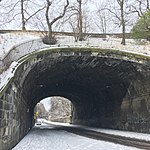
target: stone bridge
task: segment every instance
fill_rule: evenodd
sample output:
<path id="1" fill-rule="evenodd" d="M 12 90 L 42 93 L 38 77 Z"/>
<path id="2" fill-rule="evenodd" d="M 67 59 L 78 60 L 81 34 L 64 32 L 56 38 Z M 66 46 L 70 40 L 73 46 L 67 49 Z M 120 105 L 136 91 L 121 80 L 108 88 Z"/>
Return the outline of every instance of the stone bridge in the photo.
<path id="1" fill-rule="evenodd" d="M 17 60 L 17 64 L 13 71 L 14 75 L 10 79 L 9 77 L 7 84 L 0 90 L 0 150 L 6 150 L 10 149 L 22 139 L 26 135 L 33 125 L 34 108 L 37 103 L 44 98 L 52 96 L 61 96 L 70 100 L 73 105 L 73 112 L 72 123 L 103 128 L 108 128 L 124 130 L 150 133 L 150 57 L 143 55 L 120 51 L 107 49 L 79 47 L 67 47 L 63 48 L 57 47 L 59 48 L 50 48 L 40 51 L 33 52 Z"/>

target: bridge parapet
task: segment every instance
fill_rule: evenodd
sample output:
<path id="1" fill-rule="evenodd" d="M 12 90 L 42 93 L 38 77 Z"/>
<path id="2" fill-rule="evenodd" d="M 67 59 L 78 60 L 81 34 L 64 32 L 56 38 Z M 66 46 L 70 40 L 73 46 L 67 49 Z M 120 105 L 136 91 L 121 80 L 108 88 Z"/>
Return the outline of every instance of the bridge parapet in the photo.
<path id="1" fill-rule="evenodd" d="M 22 43 L 11 48 L 11 49 L 2 59 L 1 57 L 0 64 L 0 73 L 1 73 L 8 68 L 13 61 L 17 61 L 20 58 L 27 54 L 42 48 L 47 47 L 48 47 L 47 45 L 43 44 L 44 43 L 40 40 L 42 39 L 35 39 L 37 40 L 32 40 Z"/>
<path id="2" fill-rule="evenodd" d="M 42 39 L 35 39 L 33 40 L 29 40 L 31 41 L 24 42 L 15 46 L 11 48 L 9 52 L 3 57 L 0 60 L 0 74 L 7 69 L 8 69 L 8 68 L 12 62 L 16 61 L 20 58 L 28 54 L 36 51 L 41 49 L 48 48 L 53 48 L 51 49 L 58 47 L 83 47 L 81 46 L 85 47 L 85 44 L 81 45 L 82 44 L 72 45 L 65 44 L 61 45 L 60 44 L 56 45 L 47 45 L 42 42 Z"/>

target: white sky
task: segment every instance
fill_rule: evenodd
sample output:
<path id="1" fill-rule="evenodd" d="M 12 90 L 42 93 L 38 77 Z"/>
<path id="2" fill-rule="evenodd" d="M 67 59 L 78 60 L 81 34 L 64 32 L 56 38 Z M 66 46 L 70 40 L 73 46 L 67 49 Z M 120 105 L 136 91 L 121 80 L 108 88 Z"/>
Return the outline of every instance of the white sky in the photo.
<path id="1" fill-rule="evenodd" d="M 49 97 L 47 98 L 46 98 L 40 101 L 44 106 L 47 111 L 50 109 L 50 97 Z"/>
<path id="2" fill-rule="evenodd" d="M 88 17 L 90 21 L 90 31 L 88 32 L 96 32 L 101 33 L 100 28 L 99 30 L 95 24 L 95 21 L 99 19 L 97 18 L 96 17 L 96 13 L 95 15 L 96 10 L 100 4 L 107 1 L 101 0 L 89 0 L 88 6 L 87 4 L 86 6 L 85 4 L 84 9 L 89 12 Z M 21 29 L 21 20 L 20 16 L 17 16 L 16 19 L 6 25 L 0 26 L 1 29 Z M 106 23 L 110 26 L 109 27 L 107 32 L 121 32 L 120 28 L 116 26 L 111 22 L 113 20 L 110 20 Z M 34 10 L 35 12 L 38 8 L 37 9 L 34 5 L 36 5 L 38 3 L 42 4 L 43 7 L 45 0 L 41 2 L 40 0 L 34 0 L 34 3 L 37 3 L 32 6 L 30 5 L 27 11 L 30 12 L 32 15 Z M 37 25 L 40 27 L 36 28 L 34 28 L 38 26 L 34 24 L 34 26 L 33 27 L 33 23 L 27 25 L 27 29 L 35 29 L 37 30 L 42 27 L 40 26 L 42 25 Z M 47 26 L 45 20 L 45 18 L 41 16 L 40 18 L 41 19 L 37 21 L 37 19 L 33 18 L 35 19 L 31 22 L 38 22 L 38 24 L 40 24 L 40 21 L 45 22 L 44 24 L 46 28 Z M 59 31 L 71 31 L 73 30 L 69 29 L 67 25 L 63 26 L 63 27 L 60 26 L 57 28 L 61 30 Z M 4 18 L 1 14 L 0 19 L 1 20 L 5 20 L 3 21 L 8 20 L 9 17 L 13 16 L 11 15 L 8 17 L 7 18 L 5 14 Z M 60 10 L 61 9 L 59 5 L 59 9 L 55 8 L 52 12 L 56 14 L 56 10 Z M 5 1 L 7 2 L 3 1 L 1 2 L 8 4 L 5 2 L 16 3 L 10 0 Z M 6 10 L 4 8 L 4 10 L 0 8 L 0 13 L 4 11 Z M 77 0 L 71 0 L 71 2 L 75 1 Z M 43 12 L 43 15 L 45 15 L 45 12 Z M 19 12 L 17 13 L 20 13 L 20 10 L 18 10 Z M 1 21 L 0 25 L 3 22 Z M 20 5 L 17 6 L 20 7 Z M 51 15 L 52 17 L 52 14 Z M 1 19 L 2 18 L 4 19 Z"/>

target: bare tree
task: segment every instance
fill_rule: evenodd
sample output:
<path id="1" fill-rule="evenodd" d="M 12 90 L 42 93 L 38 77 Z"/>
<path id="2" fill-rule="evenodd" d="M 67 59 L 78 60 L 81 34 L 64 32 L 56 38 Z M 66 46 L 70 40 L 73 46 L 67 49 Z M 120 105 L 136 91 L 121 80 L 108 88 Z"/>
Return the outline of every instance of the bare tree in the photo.
<path id="1" fill-rule="evenodd" d="M 0 26 L 4 26 L 11 23 L 12 22 L 18 18 L 19 12 L 17 11 L 16 10 L 17 7 L 19 7 L 19 1 L 13 2 L 9 0 L 4 0 L 6 1 L 1 1 L 0 8 Z"/>
<path id="2" fill-rule="evenodd" d="M 24 0 L 21 0 L 21 11 L 22 23 L 22 30 L 25 31 L 26 30 L 25 23 L 24 8 Z"/>
<path id="3" fill-rule="evenodd" d="M 126 28 L 125 22 L 124 9 L 125 0 L 117 0 L 118 6 L 119 4 L 121 14 L 120 17 L 120 21 L 122 28 L 122 40 L 121 44 L 125 45 L 126 44 L 125 39 L 125 26 Z"/>
<path id="4" fill-rule="evenodd" d="M 73 34 L 75 42 L 77 42 L 79 39 L 78 32 L 79 34 L 78 24 L 77 17 L 78 19 L 77 15 L 73 14 L 75 15 L 68 19 L 70 20 L 68 22 L 73 32 Z"/>
<path id="5" fill-rule="evenodd" d="M 83 28 L 83 34 L 87 34 L 86 33 L 90 32 L 91 28 L 91 20 L 90 22 L 91 18 L 89 15 L 89 12 L 86 10 L 87 11 L 83 10 L 83 14 L 82 17 L 83 15 L 83 20 L 82 24 Z"/>
<path id="6" fill-rule="evenodd" d="M 31 14 L 27 12 L 26 8 L 23 6 L 28 5 L 28 3 L 32 0 L 21 0 L 21 12 L 22 26 L 22 31 L 25 31 L 26 29 L 26 25 L 29 20 L 38 13 L 46 7 L 44 6 L 40 8 L 39 8 Z M 33 3 L 31 4 L 33 5 Z M 33 6 L 31 7 L 33 8 Z"/>
<path id="7" fill-rule="evenodd" d="M 78 20 L 79 34 L 79 41 L 83 41 L 84 40 L 83 35 L 83 22 L 82 9 L 82 0 L 77 0 L 78 4 Z"/>
<path id="8" fill-rule="evenodd" d="M 99 9 L 96 13 L 96 15 L 98 19 L 95 20 L 95 23 L 97 27 L 101 30 L 103 34 L 106 34 L 107 30 L 107 17 L 105 11 L 101 11 L 101 9 Z"/>
<path id="9" fill-rule="evenodd" d="M 46 37 L 47 37 L 47 29 L 45 17 L 43 17 L 45 12 L 44 11 L 40 11 L 42 12 L 34 16 L 32 21 L 31 24 L 32 27 L 37 30 L 41 33 L 41 38 Z"/>
<path id="10" fill-rule="evenodd" d="M 139 16 L 137 17 L 142 17 L 146 11 L 147 12 L 150 11 L 150 4 L 149 0 L 133 0 L 135 1 L 131 2 L 130 7 L 130 13 L 135 13 Z"/>
<path id="11" fill-rule="evenodd" d="M 53 1 L 47 0 L 46 0 L 47 4 L 46 2 L 46 7 L 45 16 L 47 24 L 48 30 L 48 36 L 43 39 L 43 42 L 47 44 L 55 44 L 56 42 L 56 40 L 53 34 L 53 32 L 52 28 L 55 23 L 59 20 L 63 18 L 66 12 L 67 8 L 69 5 L 69 0 L 66 0 L 66 4 L 64 6 L 62 13 L 61 13 L 56 17 L 54 17 L 51 21 L 49 14 L 49 12 L 53 3 Z"/>
<path id="12" fill-rule="evenodd" d="M 77 0 L 78 6 L 77 10 L 78 14 L 78 21 L 79 35 L 79 41 L 83 41 L 84 39 L 84 37 L 83 33 L 86 33 L 82 30 L 86 29 L 84 30 L 86 31 L 87 27 L 88 20 L 87 20 L 87 16 L 83 14 L 83 8 L 82 8 L 84 3 L 84 5 L 86 5 L 88 1 L 89 0 L 83 0 L 85 1 L 81 0 Z M 84 21 L 85 19 L 86 21 Z"/>
<path id="13" fill-rule="evenodd" d="M 66 22 L 68 22 L 73 32 L 74 37 L 76 42 L 78 41 L 82 41 L 85 40 L 85 33 L 87 33 L 90 28 L 89 14 L 87 14 L 87 10 L 85 11 L 83 7 L 84 6 L 86 5 L 89 0 L 75 0 L 76 2 L 72 4 L 73 5 L 69 7 L 68 12 L 69 12 L 67 16 Z"/>
<path id="14" fill-rule="evenodd" d="M 69 26 L 71 29 L 72 30 L 75 41 L 76 42 L 78 42 L 80 36 L 78 36 L 82 34 L 78 33 L 81 31 L 82 33 L 81 29 L 79 32 L 79 26 L 80 28 L 79 21 L 80 23 L 79 18 L 79 12 L 78 5 L 75 5 L 78 3 L 73 3 L 68 9 L 66 17 L 64 22 L 66 22 L 70 25 Z"/>
<path id="15" fill-rule="evenodd" d="M 126 39 L 125 35 L 126 29 L 126 23 L 128 22 L 127 17 L 128 14 L 126 9 L 128 8 L 127 5 L 128 0 L 114 0 L 110 2 L 109 0 L 108 3 L 109 3 L 107 7 L 106 7 L 101 10 L 107 10 L 111 13 L 113 17 L 117 19 L 117 22 L 114 23 L 116 24 L 120 27 L 122 27 L 122 39 L 121 44 L 125 45 L 126 43 L 125 39 Z"/>
<path id="16" fill-rule="evenodd" d="M 22 27 L 21 27 L 24 32 L 26 30 L 26 26 L 29 22 L 33 16 L 34 16 L 46 7 L 41 5 L 38 5 L 36 1 L 35 2 L 32 0 L 19 0 L 15 1 L 5 0 L 7 1 L 2 1 L 2 4 L 0 5 L 1 13 L 2 11 L 1 16 L 2 20 L 1 21 L 3 25 L 5 24 L 9 24 L 14 21 L 16 24 L 16 20 L 19 25 L 20 23 Z M 21 20 L 21 22 L 17 21 L 20 20 Z"/>

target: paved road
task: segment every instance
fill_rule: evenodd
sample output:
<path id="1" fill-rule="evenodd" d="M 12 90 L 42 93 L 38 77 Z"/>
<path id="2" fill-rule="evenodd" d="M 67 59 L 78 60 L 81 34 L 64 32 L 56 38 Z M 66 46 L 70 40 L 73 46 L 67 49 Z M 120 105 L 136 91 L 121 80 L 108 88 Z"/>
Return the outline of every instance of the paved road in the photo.
<path id="1" fill-rule="evenodd" d="M 65 127 L 50 125 L 41 125 L 43 126 L 34 127 L 29 133 L 29 134 L 22 139 L 19 144 L 14 147 L 13 150 L 111 150 L 138 150 L 137 148 L 131 147 L 126 146 L 109 142 L 102 141 L 98 139 L 96 140 L 97 139 L 88 138 L 88 136 L 84 134 L 87 133 L 92 132 L 90 131 L 85 130 L 78 128 L 80 129 L 75 128 Z M 83 136 L 81 136 L 77 135 L 77 133 L 81 135 Z M 70 133 L 70 132 L 74 132 L 75 133 Z"/>

